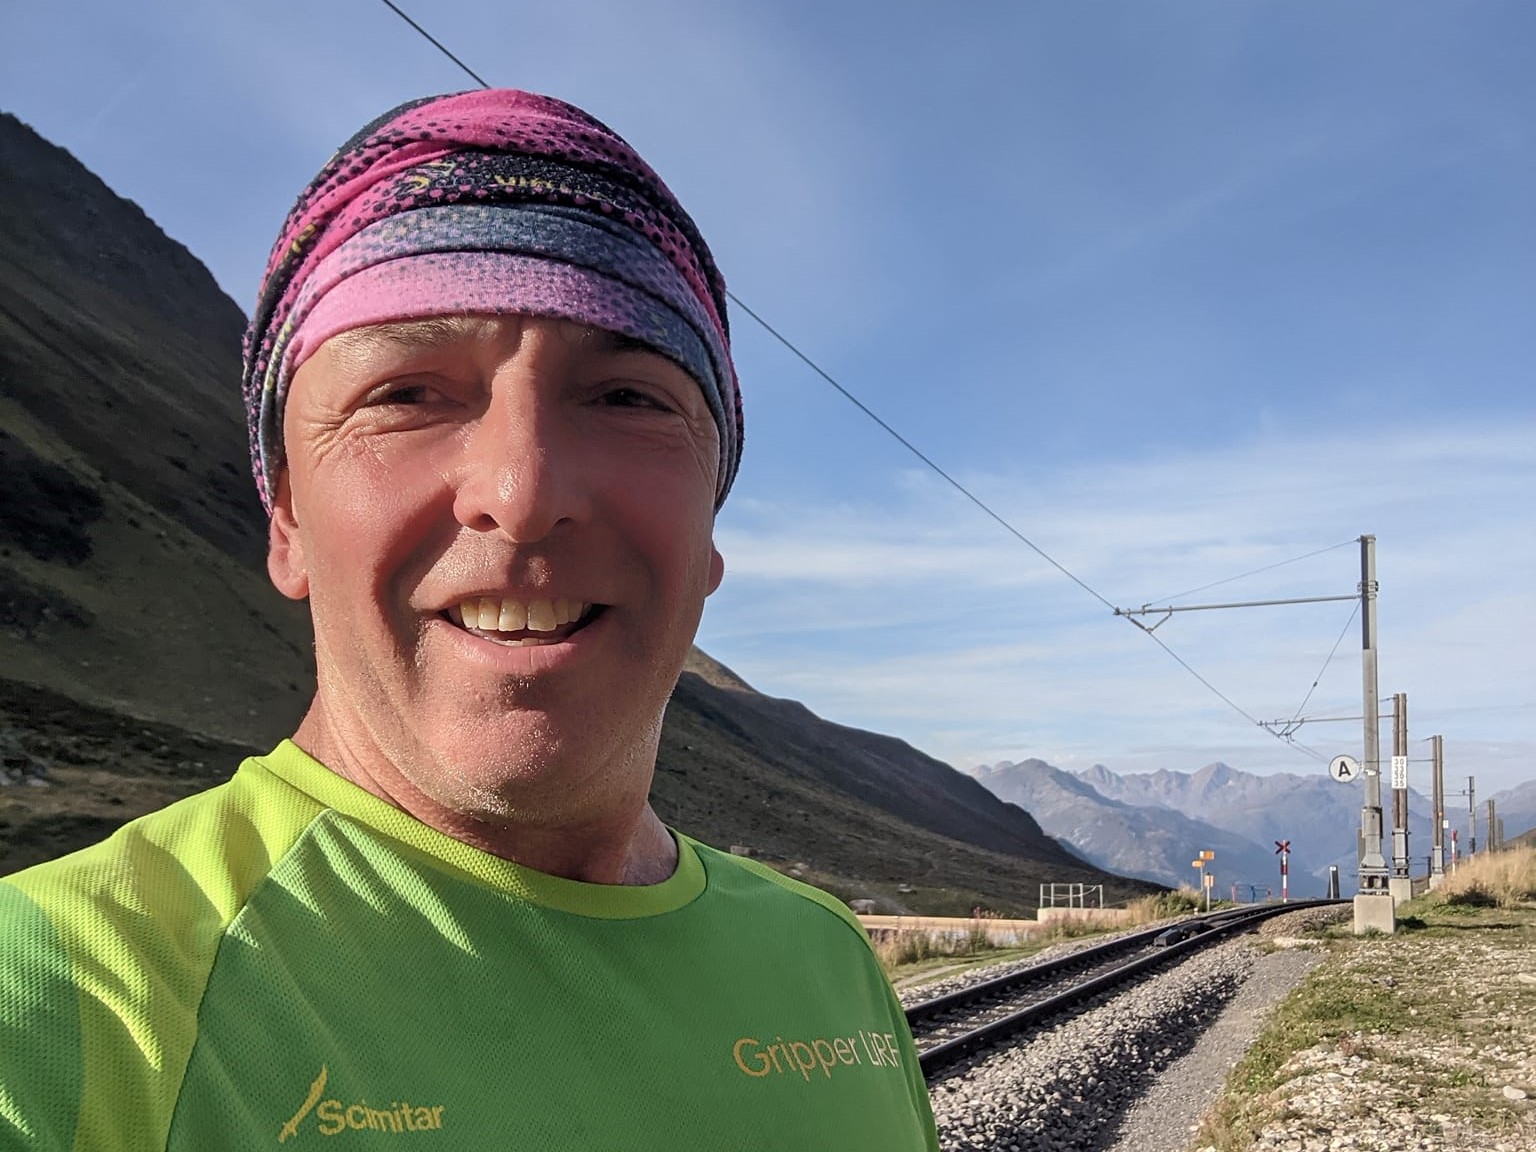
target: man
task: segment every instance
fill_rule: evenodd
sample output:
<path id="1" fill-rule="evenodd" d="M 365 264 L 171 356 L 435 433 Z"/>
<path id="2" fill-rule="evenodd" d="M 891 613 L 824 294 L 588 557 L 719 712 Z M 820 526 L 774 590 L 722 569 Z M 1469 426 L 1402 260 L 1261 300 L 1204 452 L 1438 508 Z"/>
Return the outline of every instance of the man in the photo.
<path id="1" fill-rule="evenodd" d="M 299 199 L 274 249 L 247 341 L 244 379 L 257 483 L 270 518 L 269 575 L 283 595 L 308 599 L 315 629 L 318 693 L 291 741 L 242 765 L 230 783 L 134 822 L 97 847 L 0 881 L 0 1149 L 219 1149 L 356 1144 L 482 1149 L 936 1149 L 933 1122 L 905 1020 L 854 919 L 831 898 L 664 828 L 647 803 L 665 705 L 722 568 L 711 530 L 740 460 L 741 423 L 722 281 L 695 226 L 656 175 L 610 130 L 571 106 L 527 93 L 491 90 L 414 102 L 383 116 L 346 143 Z"/>

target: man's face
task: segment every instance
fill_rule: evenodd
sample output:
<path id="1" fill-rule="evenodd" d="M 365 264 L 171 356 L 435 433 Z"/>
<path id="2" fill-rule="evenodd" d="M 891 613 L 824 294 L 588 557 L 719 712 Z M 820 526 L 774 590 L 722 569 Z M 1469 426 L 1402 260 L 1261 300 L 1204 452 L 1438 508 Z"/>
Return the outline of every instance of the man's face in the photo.
<path id="1" fill-rule="evenodd" d="M 630 802 L 648 788 L 663 710 L 723 566 L 711 540 L 719 436 L 699 385 L 672 362 L 624 338 L 563 321 L 509 316 L 452 318 L 356 330 L 328 340 L 294 375 L 284 415 L 286 465 L 275 503 L 269 571 L 285 595 L 309 598 L 316 636 L 320 713 L 332 755 L 353 763 L 386 764 L 431 803 L 478 819 L 516 818 L 518 812 Z"/>

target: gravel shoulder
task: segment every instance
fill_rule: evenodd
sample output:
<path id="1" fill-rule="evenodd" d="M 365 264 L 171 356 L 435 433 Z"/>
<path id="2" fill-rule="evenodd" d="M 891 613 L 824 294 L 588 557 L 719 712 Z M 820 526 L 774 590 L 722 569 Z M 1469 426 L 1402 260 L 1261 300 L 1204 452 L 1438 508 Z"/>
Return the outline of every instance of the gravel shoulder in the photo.
<path id="1" fill-rule="evenodd" d="M 1270 921 L 1255 935 L 1224 943 L 1147 982 L 1098 1002 L 1017 1047 L 980 1055 L 931 1090 L 942 1146 L 951 1152 L 1536 1152 L 1536 908 L 1522 914 L 1491 914 L 1450 926 L 1409 916 L 1396 936 L 1355 938 L 1347 923 L 1348 910 L 1299 912 Z"/>
<path id="2" fill-rule="evenodd" d="M 1249 1058 L 1233 1073 L 1234 1093 L 1213 1111 L 1194 1146 L 1201 1152 L 1531 1152 L 1536 1149 L 1536 907 L 1436 909 L 1416 902 L 1400 911 L 1398 933 L 1390 937 L 1342 935 L 1331 941 L 1328 956 L 1277 1010 Z"/>
<path id="3" fill-rule="evenodd" d="M 1293 948 L 1255 956 L 1249 976 L 1187 1053 L 1163 1070 L 1126 1114 L 1110 1152 L 1183 1152 L 1193 1139 L 1207 1110 L 1217 1101 L 1232 1071 L 1263 1029 L 1270 1013 L 1324 959 L 1316 950 Z"/>
<path id="4" fill-rule="evenodd" d="M 1064 1021 L 1031 1035 L 1026 1043 L 979 1055 L 930 1088 L 942 1145 L 949 1152 L 1000 1150 L 1007 1152 L 1102 1152 L 1113 1147 L 1125 1116 L 1166 1067 L 1192 1049 L 1209 1024 L 1218 1018 L 1251 975 L 1257 951 L 1245 941 L 1228 941 L 1197 954 L 1175 968 L 1127 989 L 1108 994 Z"/>

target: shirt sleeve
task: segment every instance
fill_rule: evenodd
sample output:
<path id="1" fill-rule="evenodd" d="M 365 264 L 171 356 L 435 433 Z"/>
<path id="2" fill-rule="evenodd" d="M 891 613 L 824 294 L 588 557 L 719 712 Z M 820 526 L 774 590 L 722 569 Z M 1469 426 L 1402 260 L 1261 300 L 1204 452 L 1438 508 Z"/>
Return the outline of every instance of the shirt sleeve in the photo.
<path id="1" fill-rule="evenodd" d="M 0 1152 L 66 1152 L 73 1147 L 83 1083 L 82 1042 L 78 998 L 71 965 L 58 933 L 44 911 L 15 886 L 0 880 Z"/>

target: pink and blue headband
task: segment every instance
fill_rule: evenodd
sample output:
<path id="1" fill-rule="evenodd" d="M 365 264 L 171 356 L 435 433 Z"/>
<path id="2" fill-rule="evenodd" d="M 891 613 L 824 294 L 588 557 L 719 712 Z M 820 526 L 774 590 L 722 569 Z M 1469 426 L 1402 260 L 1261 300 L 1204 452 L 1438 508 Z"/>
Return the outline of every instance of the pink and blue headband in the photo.
<path id="1" fill-rule="evenodd" d="M 730 352 L 724 283 L 698 230 L 662 181 L 619 136 L 578 109 L 553 99 L 515 90 L 489 90 L 437 97 L 404 105 L 367 126 L 338 151 L 293 206 L 270 258 L 256 312 L 246 333 L 243 388 L 257 489 L 270 514 L 272 486 L 282 465 L 282 412 L 292 374 L 327 338 L 355 327 L 460 313 L 520 313 L 572 320 L 632 337 L 675 361 L 700 384 L 720 432 L 716 508 L 725 500 L 738 468 L 742 439 L 741 399 Z"/>

